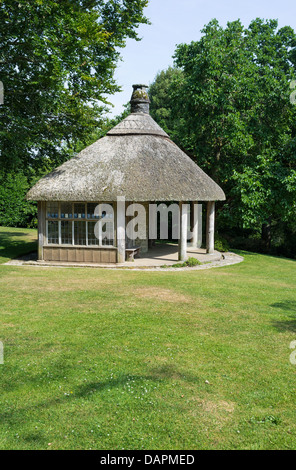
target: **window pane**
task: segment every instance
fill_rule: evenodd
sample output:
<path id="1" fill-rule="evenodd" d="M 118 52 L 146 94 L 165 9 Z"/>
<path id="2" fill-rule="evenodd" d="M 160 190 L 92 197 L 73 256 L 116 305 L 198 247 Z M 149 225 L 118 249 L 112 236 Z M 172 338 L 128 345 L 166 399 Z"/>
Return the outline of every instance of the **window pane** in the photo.
<path id="1" fill-rule="evenodd" d="M 64 244 L 72 244 L 72 222 L 68 221 L 61 221 L 61 243 Z"/>
<path id="2" fill-rule="evenodd" d="M 59 212 L 59 207 L 57 202 L 48 202 L 47 205 L 47 217 L 50 218 L 58 218 Z"/>
<path id="3" fill-rule="evenodd" d="M 113 246 L 114 242 L 114 230 L 113 221 L 109 221 L 106 219 L 105 219 L 102 224 L 102 245 L 104 245 Z"/>
<path id="4" fill-rule="evenodd" d="M 61 218 L 70 219 L 71 219 L 73 215 L 72 214 L 72 203 L 61 203 L 60 207 L 61 209 Z"/>
<path id="5" fill-rule="evenodd" d="M 48 243 L 51 244 L 58 244 L 59 242 L 58 223 L 58 221 L 48 221 Z"/>
<path id="6" fill-rule="evenodd" d="M 86 223 L 84 222 L 76 222 L 75 220 L 74 225 L 74 244 L 77 245 L 86 245 Z"/>
<path id="7" fill-rule="evenodd" d="M 95 226 L 97 222 L 88 222 L 88 245 L 99 245 L 99 240 L 95 235 Z"/>
<path id="8" fill-rule="evenodd" d="M 85 217 L 85 204 L 83 203 L 76 203 L 78 204 L 74 204 L 74 218 L 80 218 L 84 219 Z"/>
<path id="9" fill-rule="evenodd" d="M 109 220 L 105 219 L 107 220 L 102 220 L 98 222 L 88 222 L 88 245 L 114 246 L 114 225 L 112 220 L 107 221 Z"/>
<path id="10" fill-rule="evenodd" d="M 99 217 L 99 215 L 95 215 L 95 210 L 98 205 L 99 207 L 99 204 L 97 203 L 88 203 L 87 206 L 87 218 L 90 219 L 98 219 Z M 98 209 L 97 210 L 98 212 Z"/>

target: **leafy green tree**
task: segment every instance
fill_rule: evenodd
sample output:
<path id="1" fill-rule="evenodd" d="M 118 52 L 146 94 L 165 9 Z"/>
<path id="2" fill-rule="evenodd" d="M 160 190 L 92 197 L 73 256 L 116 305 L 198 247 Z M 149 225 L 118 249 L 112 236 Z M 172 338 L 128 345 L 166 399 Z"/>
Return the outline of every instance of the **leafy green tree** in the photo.
<path id="1" fill-rule="evenodd" d="M 182 135 L 182 122 L 180 122 L 180 115 L 176 120 L 174 105 L 172 98 L 172 93 L 174 93 L 174 84 L 182 78 L 182 70 L 175 67 L 169 67 L 168 69 L 158 73 L 154 81 L 149 88 L 149 95 L 151 103 L 150 110 L 151 115 L 158 123 L 170 136 L 174 140 L 179 141 L 179 135 Z"/>
<path id="2" fill-rule="evenodd" d="M 262 230 L 262 235 L 268 246 L 270 239 L 270 228 L 284 219 L 288 224 L 295 224 L 296 204 L 296 176 L 295 139 L 296 107 L 290 103 L 290 82 L 295 76 L 296 52 L 296 35 L 291 27 L 278 28 L 277 21 L 256 19 L 245 29 L 239 20 L 229 23 L 223 29 L 215 19 L 204 28 L 201 39 L 188 45 L 182 44 L 177 47 L 174 58 L 178 73 L 166 72 L 169 103 L 164 105 L 169 112 L 168 126 L 173 130 L 173 138 L 208 173 L 221 185 L 227 195 L 227 201 L 219 207 L 218 221 L 221 228 L 240 228 Z M 152 92 L 157 89 L 164 77 L 159 74 L 151 88 Z M 152 104 L 157 102 L 160 93 L 152 98 Z"/>
<path id="3" fill-rule="evenodd" d="M 29 189 L 29 185 L 26 176 L 20 172 L 14 172 L 4 175 L 0 173 L 0 225 L 5 226 L 22 227 L 30 226 L 32 227 L 37 225 L 37 209 L 36 204 L 25 200 L 25 195 Z"/>
<path id="4" fill-rule="evenodd" d="M 142 23 L 149 23 L 142 13 L 148 0 L 0 0 L 0 41 L 1 45 L 0 58 L 0 79 L 4 85 L 4 104 L 0 106 L 0 170 L 9 171 L 22 170 L 29 173 L 32 167 L 42 173 L 63 162 L 76 148 L 77 142 L 84 142 L 96 129 L 104 126 L 103 116 L 108 104 L 106 97 L 119 89 L 114 80 L 114 70 L 120 54 L 119 50 L 125 45 L 126 38 L 138 39 L 136 28 Z"/>
<path id="5" fill-rule="evenodd" d="M 99 139 L 105 136 L 109 130 L 110 130 L 118 124 L 130 114 L 130 104 L 129 102 L 123 106 L 125 110 L 121 114 L 116 116 L 112 118 L 105 118 L 102 123 L 100 127 L 95 128 L 94 131 L 87 136 L 85 138 L 83 141 L 79 141 L 76 143 L 75 150 L 76 152 L 80 152 L 82 150 L 87 146 L 91 145 Z"/>

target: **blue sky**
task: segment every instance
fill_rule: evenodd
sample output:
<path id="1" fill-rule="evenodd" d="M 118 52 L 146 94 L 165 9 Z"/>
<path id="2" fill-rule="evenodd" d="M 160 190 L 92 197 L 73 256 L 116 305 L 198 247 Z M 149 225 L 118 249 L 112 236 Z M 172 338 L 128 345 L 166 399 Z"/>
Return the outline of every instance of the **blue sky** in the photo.
<path id="1" fill-rule="evenodd" d="M 148 85 L 152 83 L 157 73 L 173 64 L 173 56 L 176 44 L 193 42 L 201 38 L 201 30 L 212 18 L 216 18 L 223 27 L 230 21 L 240 19 L 244 26 L 248 26 L 252 20 L 258 17 L 266 19 L 278 19 L 280 27 L 287 25 L 292 26 L 296 31 L 296 5 L 295 0 L 219 0 L 150 0 L 149 5 L 145 10 L 145 14 L 151 20 L 152 25 L 142 25 L 138 30 L 141 41 L 128 40 L 126 48 L 121 51 L 122 60 L 119 64 L 115 75 L 117 82 L 122 88 L 122 92 L 109 97 L 109 101 L 115 105 L 110 114 L 117 115 L 123 111 L 122 106 L 130 100 L 133 83 L 144 83 Z"/>

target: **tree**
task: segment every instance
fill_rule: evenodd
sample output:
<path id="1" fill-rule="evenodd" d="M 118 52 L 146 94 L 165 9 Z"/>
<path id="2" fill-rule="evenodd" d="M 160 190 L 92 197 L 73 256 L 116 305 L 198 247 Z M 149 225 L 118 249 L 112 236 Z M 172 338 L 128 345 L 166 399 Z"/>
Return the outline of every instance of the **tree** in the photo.
<path id="1" fill-rule="evenodd" d="M 126 37 L 138 40 L 136 29 L 141 23 L 149 23 L 142 12 L 148 0 L 0 0 L 0 18 L 1 22 L 0 37 L 1 48 L 0 57 L 0 79 L 4 85 L 4 104 L 0 106 L 1 127 L 0 132 L 0 169 L 7 171 L 23 170 L 28 173 L 37 171 L 41 174 L 64 161 L 75 149 L 76 143 L 83 141 L 92 133 L 103 124 L 103 116 L 107 103 L 106 96 L 119 90 L 114 79 L 114 70 L 119 57 L 119 49 L 125 46 Z"/>
<path id="2" fill-rule="evenodd" d="M 174 141 L 177 140 L 182 133 L 181 128 L 180 115 L 176 120 L 174 103 L 172 99 L 172 95 L 174 83 L 182 79 L 182 70 L 175 67 L 169 67 L 167 70 L 159 72 L 154 81 L 149 88 L 149 95 L 151 103 L 151 115 L 158 123 L 170 136 Z"/>
<path id="3" fill-rule="evenodd" d="M 31 226 L 32 227 L 37 224 L 37 209 L 36 204 L 25 200 L 25 196 L 29 188 L 28 182 L 26 176 L 20 172 L 15 172 L 4 175 L 0 171 L 0 225 L 6 226 L 21 227 Z"/>
<path id="4" fill-rule="evenodd" d="M 260 231 L 263 227 L 262 234 L 268 244 L 270 237 L 269 229 L 272 225 L 284 220 L 289 224 L 295 224 L 296 204 L 296 188 L 295 127 L 296 107 L 292 105 L 289 98 L 291 91 L 289 87 L 291 81 L 295 76 L 296 54 L 296 35 L 291 27 L 278 28 L 277 21 L 256 19 L 246 28 L 238 21 L 230 22 L 224 30 L 215 19 L 203 29 L 203 35 L 199 41 L 177 46 L 174 58 L 179 72 L 173 75 L 168 86 L 170 97 L 170 115 L 176 123 L 168 122 L 173 131 L 175 139 L 199 165 L 221 185 L 227 195 L 227 201 L 219 206 L 218 222 L 221 228 L 241 228 Z M 153 96 L 152 103 L 158 100 Z M 156 81 L 162 80 L 160 74 Z M 152 90 L 157 88 L 154 82 Z"/>

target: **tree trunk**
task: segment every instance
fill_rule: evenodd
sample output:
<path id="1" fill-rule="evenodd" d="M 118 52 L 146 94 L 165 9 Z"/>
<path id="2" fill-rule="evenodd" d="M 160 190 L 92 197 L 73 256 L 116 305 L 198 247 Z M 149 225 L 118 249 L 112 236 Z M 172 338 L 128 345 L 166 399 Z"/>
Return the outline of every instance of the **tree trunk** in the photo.
<path id="1" fill-rule="evenodd" d="M 262 224 L 261 239 L 263 243 L 264 250 L 267 252 L 269 252 L 271 248 L 271 217 L 269 217 L 266 223 Z"/>

